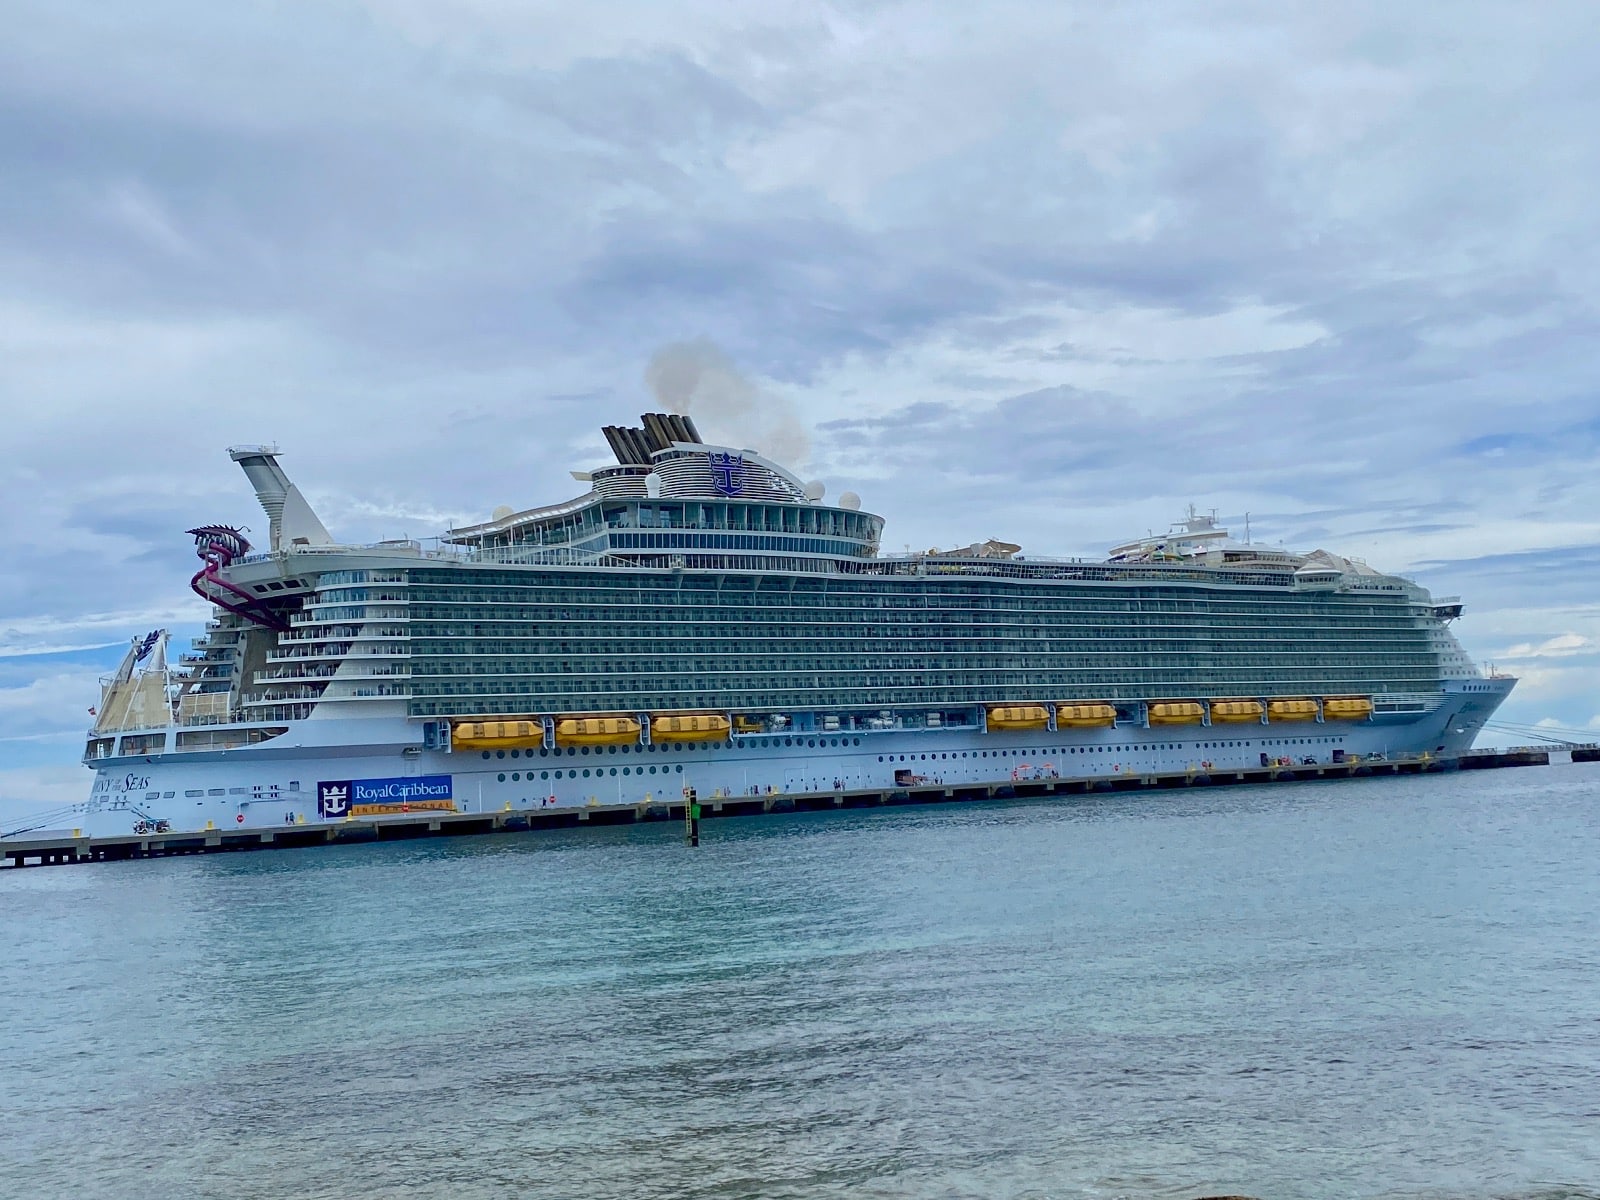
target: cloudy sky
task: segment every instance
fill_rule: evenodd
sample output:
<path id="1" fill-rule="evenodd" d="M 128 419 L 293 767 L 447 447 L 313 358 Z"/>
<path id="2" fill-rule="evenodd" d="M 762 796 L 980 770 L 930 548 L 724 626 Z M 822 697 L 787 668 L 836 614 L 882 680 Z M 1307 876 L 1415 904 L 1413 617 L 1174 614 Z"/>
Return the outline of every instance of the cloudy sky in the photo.
<path id="1" fill-rule="evenodd" d="M 891 549 L 1004 537 L 1038 553 L 1096 553 L 1198 504 L 1267 540 L 1352 553 L 1468 601 L 1460 635 L 1472 654 L 1523 676 L 1507 719 L 1600 728 L 1600 434 L 1597 24 L 1594 3 L 1125 2 L 548 4 L 535 0 L 150 0 L 142 5 L 12 0 L 0 44 L 0 405 L 5 415 L 0 505 L 0 804 L 82 795 L 81 731 L 101 673 L 129 637 L 161 624 L 191 635 L 203 614 L 187 590 L 196 522 L 265 524 L 224 446 L 270 439 L 338 537 L 430 536 L 446 524 L 571 495 L 567 471 L 606 460 L 598 428 L 653 407 L 647 373 L 659 353 L 696 355 L 761 398 L 767 418 L 701 421 L 712 440 L 809 442 L 803 473 L 887 516 Z"/>

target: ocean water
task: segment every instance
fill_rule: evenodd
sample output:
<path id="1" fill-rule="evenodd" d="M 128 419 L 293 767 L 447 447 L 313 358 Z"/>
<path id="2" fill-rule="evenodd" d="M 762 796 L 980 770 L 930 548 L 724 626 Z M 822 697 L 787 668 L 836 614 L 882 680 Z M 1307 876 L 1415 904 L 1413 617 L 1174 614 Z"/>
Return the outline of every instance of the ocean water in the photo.
<path id="1" fill-rule="evenodd" d="M 0 1195 L 99 1197 L 1194 1197 L 1233 1191 L 1260 1197 L 1600 1197 L 1600 766 L 1585 766 L 706 822 L 702 848 L 687 850 L 675 824 L 0 872 Z"/>

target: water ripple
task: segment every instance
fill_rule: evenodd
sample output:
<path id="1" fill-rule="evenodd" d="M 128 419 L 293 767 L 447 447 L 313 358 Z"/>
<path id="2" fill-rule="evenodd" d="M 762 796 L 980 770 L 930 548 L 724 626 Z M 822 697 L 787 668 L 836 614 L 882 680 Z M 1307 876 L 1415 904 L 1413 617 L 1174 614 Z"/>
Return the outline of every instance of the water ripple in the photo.
<path id="1" fill-rule="evenodd" d="M 701 850 L 687 852 L 667 826 L 194 858 L 0 874 L 0 1163 L 0 1195 L 159 1196 L 1013 1197 L 1172 1200 L 1229 1194 L 1308 1200 L 1600 1200 L 1600 1016 L 1598 768 L 1578 767 L 1339 784 L 711 822 Z"/>

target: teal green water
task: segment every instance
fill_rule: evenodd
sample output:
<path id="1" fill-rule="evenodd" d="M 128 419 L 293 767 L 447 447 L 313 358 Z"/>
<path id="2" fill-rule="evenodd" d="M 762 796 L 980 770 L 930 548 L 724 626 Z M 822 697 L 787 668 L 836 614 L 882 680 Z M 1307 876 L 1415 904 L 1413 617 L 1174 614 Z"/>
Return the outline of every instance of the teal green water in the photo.
<path id="1" fill-rule="evenodd" d="M 105 1197 L 760 1196 L 1188 1197 L 1233 1190 L 1264 1197 L 1600 1197 L 1600 767 L 1568 766 L 1411 778 L 708 822 L 698 852 L 667 825 L 0 872 L 0 1195 Z"/>

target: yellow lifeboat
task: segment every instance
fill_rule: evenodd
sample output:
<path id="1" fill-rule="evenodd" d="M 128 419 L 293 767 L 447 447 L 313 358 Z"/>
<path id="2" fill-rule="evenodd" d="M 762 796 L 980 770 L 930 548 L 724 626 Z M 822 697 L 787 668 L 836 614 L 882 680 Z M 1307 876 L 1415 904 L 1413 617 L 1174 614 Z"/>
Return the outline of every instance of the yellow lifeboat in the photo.
<path id="1" fill-rule="evenodd" d="M 1302 699 L 1278 699 L 1270 701 L 1268 708 L 1269 721 L 1276 722 L 1307 721 L 1315 720 L 1319 711 L 1316 700 Z"/>
<path id="2" fill-rule="evenodd" d="M 1253 699 L 1227 699 L 1211 701 L 1211 719 L 1213 724 L 1224 723 L 1258 723 L 1265 710 L 1261 702 Z"/>
<path id="3" fill-rule="evenodd" d="M 566 717 L 558 720 L 556 726 L 556 743 L 561 746 L 610 745 L 623 745 L 637 742 L 641 729 L 640 721 L 627 717 Z"/>
<path id="4" fill-rule="evenodd" d="M 742 734 L 762 732 L 763 724 L 758 718 L 742 715 L 734 717 L 734 731 Z"/>
<path id="5" fill-rule="evenodd" d="M 730 734 L 730 723 L 727 717 L 719 714 L 671 714 L 650 716 L 651 742 L 698 742 L 726 740 Z"/>
<path id="6" fill-rule="evenodd" d="M 1085 728 L 1114 726 L 1116 719 L 1116 708 L 1105 703 L 1091 703 L 1087 704 L 1063 704 L 1056 708 L 1056 722 L 1058 728 Z"/>
<path id="7" fill-rule="evenodd" d="M 1323 708 L 1326 720 L 1364 720 L 1373 714 L 1373 703 L 1368 697 L 1330 697 L 1323 700 Z"/>
<path id="8" fill-rule="evenodd" d="M 1148 709 L 1149 725 L 1175 725 L 1200 723 L 1204 715 L 1204 707 L 1198 701 L 1164 701 L 1150 704 Z"/>
<path id="9" fill-rule="evenodd" d="M 987 727 L 991 732 L 1042 729 L 1048 726 L 1049 714 L 1042 705 L 1014 705 L 989 708 L 987 714 Z"/>
<path id="10" fill-rule="evenodd" d="M 542 722 L 523 719 L 493 718 L 481 720 L 453 721 L 451 728 L 452 747 L 461 750 L 516 749 L 543 747 L 544 742 L 544 728 Z"/>

